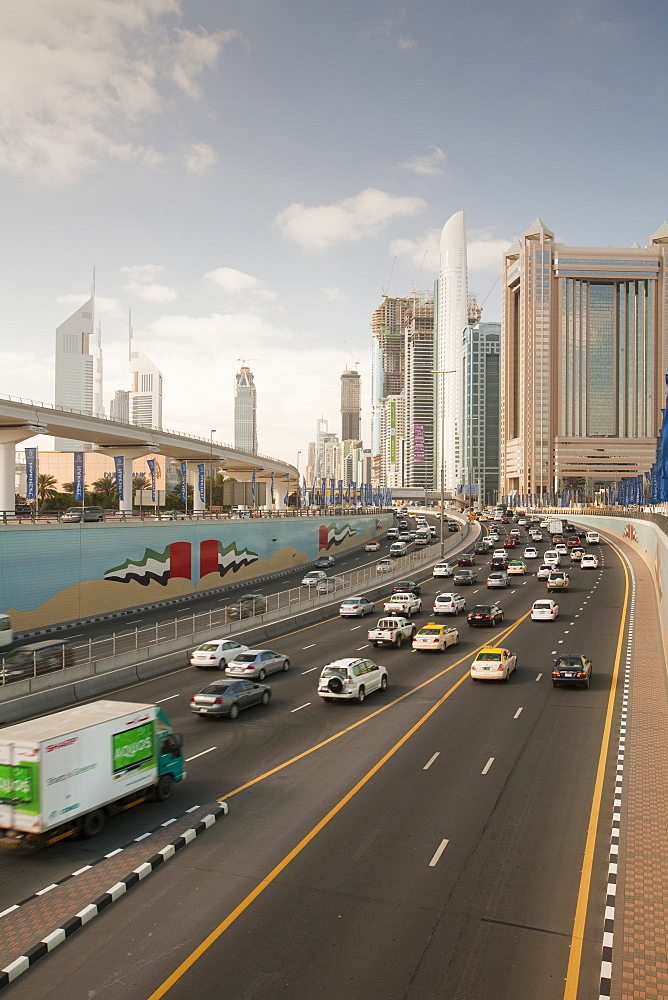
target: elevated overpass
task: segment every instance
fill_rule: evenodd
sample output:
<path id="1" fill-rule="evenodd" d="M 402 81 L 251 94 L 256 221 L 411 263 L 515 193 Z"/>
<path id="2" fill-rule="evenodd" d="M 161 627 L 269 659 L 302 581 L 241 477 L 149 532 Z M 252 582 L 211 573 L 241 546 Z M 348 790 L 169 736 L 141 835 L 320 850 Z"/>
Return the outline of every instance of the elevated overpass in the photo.
<path id="1" fill-rule="evenodd" d="M 124 462 L 124 482 L 132 482 L 132 461 L 147 454 L 158 453 L 187 464 L 188 480 L 196 484 L 197 466 L 203 463 L 221 468 L 231 477 L 246 481 L 255 473 L 256 480 L 268 482 L 274 473 L 277 485 L 276 497 L 281 507 L 285 485 L 279 481 L 287 475 L 296 484 L 298 480 L 298 471 L 295 466 L 267 456 L 248 453 L 206 438 L 182 434 L 178 432 L 124 423 L 34 401 L 0 395 L 0 511 L 14 511 L 16 452 L 17 444 L 40 433 L 92 443 L 96 451 L 122 457 Z M 120 503 L 120 510 L 128 512 L 132 511 L 132 490 L 127 489 Z M 203 509 L 204 503 L 197 488 L 193 490 L 195 512 Z"/>

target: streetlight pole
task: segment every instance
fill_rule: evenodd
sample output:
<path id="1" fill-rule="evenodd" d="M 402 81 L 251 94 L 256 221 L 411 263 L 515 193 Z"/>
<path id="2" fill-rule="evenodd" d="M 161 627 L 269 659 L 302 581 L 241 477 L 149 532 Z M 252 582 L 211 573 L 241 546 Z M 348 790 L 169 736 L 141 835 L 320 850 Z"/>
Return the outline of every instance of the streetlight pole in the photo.
<path id="1" fill-rule="evenodd" d="M 444 518 L 445 490 L 444 485 L 445 465 L 444 442 L 445 417 L 444 398 L 444 381 L 443 376 L 446 374 L 456 373 L 456 370 L 432 370 L 432 374 L 436 374 L 441 376 L 440 385 L 440 408 L 441 412 L 440 431 L 440 439 L 439 443 L 441 460 L 440 465 L 440 482 L 441 498 L 440 531 L 441 537 L 440 554 L 442 560 L 444 558 L 445 550 Z"/>
<path id="2" fill-rule="evenodd" d="M 301 450 L 298 450 L 297 455 L 297 462 L 296 466 L 297 470 L 297 493 L 298 513 L 301 509 L 301 502 L 302 498 L 301 493 L 300 470 L 299 467 L 301 452 Z"/>
<path id="3" fill-rule="evenodd" d="M 212 511 L 213 483 L 213 434 L 217 432 L 215 428 L 210 431 L 210 473 L 209 496 L 209 506 L 210 514 Z"/>

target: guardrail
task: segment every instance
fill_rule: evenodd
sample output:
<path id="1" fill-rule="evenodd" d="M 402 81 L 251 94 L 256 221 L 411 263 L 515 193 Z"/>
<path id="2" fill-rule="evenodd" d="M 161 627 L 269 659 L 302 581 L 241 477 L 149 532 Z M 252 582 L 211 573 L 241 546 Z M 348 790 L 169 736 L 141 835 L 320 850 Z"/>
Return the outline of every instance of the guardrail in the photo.
<path id="1" fill-rule="evenodd" d="M 170 523 L 179 523 L 206 520 L 219 520 L 223 521 L 264 518 L 285 518 L 308 517 L 317 518 L 339 516 L 366 516 L 389 512 L 387 508 L 359 507 L 291 508 L 278 511 L 252 510 L 245 514 L 235 514 L 231 512 L 215 511 L 189 512 L 190 513 L 163 511 L 158 513 L 152 508 L 126 513 L 116 510 L 104 510 L 104 522 L 129 524 L 137 522 Z M 62 518 L 65 511 L 49 511 L 25 513 L 17 513 L 13 511 L 0 511 L 0 522 L 7 525 L 56 524 L 80 525 L 84 523 L 94 523 L 98 524 L 103 522 L 74 521 L 63 522 Z"/>
<path id="2" fill-rule="evenodd" d="M 439 558 L 437 542 L 393 560 L 390 572 L 377 572 L 378 562 L 370 563 L 356 570 L 333 573 L 333 589 L 317 594 L 317 588 L 295 587 L 255 599 L 248 594 L 217 609 L 180 616 L 168 621 L 75 644 L 68 644 L 66 637 L 49 639 L 56 649 L 50 654 L 36 650 L 22 655 L 21 649 L 3 655 L 0 659 L 0 701 L 54 687 L 70 680 L 79 680 L 155 658 L 160 655 L 190 648 L 210 638 L 212 633 L 221 636 L 281 619 L 288 615 L 307 611 L 363 590 L 370 590 L 409 574 L 420 567 Z M 455 549 L 469 534 L 469 527 L 465 524 L 464 531 L 447 540 L 447 550 Z"/>

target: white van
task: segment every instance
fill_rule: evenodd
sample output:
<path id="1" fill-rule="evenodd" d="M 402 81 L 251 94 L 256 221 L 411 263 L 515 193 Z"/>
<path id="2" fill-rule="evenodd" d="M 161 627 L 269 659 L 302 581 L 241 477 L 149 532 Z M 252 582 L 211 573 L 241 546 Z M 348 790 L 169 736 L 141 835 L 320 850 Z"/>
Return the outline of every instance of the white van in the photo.
<path id="1" fill-rule="evenodd" d="M 591 530 L 593 531 L 587 531 L 586 536 L 586 540 L 587 544 L 600 544 L 599 532 Z"/>
<path id="2" fill-rule="evenodd" d="M 398 557 L 402 556 L 406 554 L 408 550 L 408 546 L 406 542 L 397 541 L 392 544 L 389 551 L 392 557 Z"/>
<path id="3" fill-rule="evenodd" d="M 560 554 L 555 550 L 546 550 L 543 556 L 543 563 L 552 566 L 560 566 Z"/>

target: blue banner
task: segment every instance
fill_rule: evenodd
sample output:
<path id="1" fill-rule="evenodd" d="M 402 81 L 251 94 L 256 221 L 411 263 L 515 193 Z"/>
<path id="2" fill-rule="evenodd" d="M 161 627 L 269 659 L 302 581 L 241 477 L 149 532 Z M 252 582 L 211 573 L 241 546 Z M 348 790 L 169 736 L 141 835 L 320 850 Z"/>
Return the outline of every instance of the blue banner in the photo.
<path id="1" fill-rule="evenodd" d="M 156 498 L 156 485 L 155 464 L 155 460 L 151 459 L 147 459 L 147 464 L 150 472 L 151 480 L 151 499 L 155 504 Z"/>
<path id="2" fill-rule="evenodd" d="M 205 495 L 205 489 L 204 464 L 197 464 L 198 474 L 198 487 L 200 503 L 204 505 Z"/>
<path id="3" fill-rule="evenodd" d="M 37 448 L 25 448 L 26 472 L 26 500 L 37 500 Z"/>
<path id="4" fill-rule="evenodd" d="M 256 491 L 256 471 L 254 468 L 252 474 L 251 487 L 251 491 L 252 495 L 253 503 L 255 503 Z"/>
<path id="5" fill-rule="evenodd" d="M 180 463 L 181 473 L 181 487 L 180 491 L 181 499 L 184 504 L 187 504 L 187 464 L 184 460 Z"/>
<path id="6" fill-rule="evenodd" d="M 74 464 L 74 499 L 77 501 L 84 501 L 84 496 L 85 471 L 84 464 L 84 452 L 76 452 L 73 454 Z"/>
<path id="7" fill-rule="evenodd" d="M 285 506 L 288 506 L 289 502 L 290 478 L 289 474 L 286 474 L 286 479 L 287 483 L 286 487 L 286 491 L 283 502 Z"/>
<path id="8" fill-rule="evenodd" d="M 115 469 L 116 489 L 119 497 L 119 501 L 124 501 L 124 483 L 125 461 L 124 456 L 120 456 L 114 456 Z"/>

